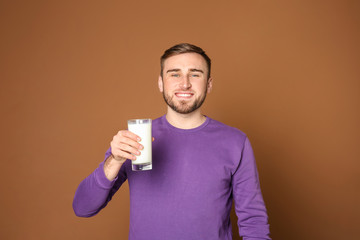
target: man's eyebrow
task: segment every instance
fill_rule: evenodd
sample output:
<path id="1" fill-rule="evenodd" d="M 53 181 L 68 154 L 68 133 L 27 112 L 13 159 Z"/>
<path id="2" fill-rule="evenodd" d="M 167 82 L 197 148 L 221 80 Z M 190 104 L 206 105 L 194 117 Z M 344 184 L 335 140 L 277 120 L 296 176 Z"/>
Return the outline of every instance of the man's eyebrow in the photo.
<path id="1" fill-rule="evenodd" d="M 203 70 L 199 69 L 196 69 L 194 68 L 189 70 L 192 72 L 199 72 L 204 73 Z"/>
<path id="2" fill-rule="evenodd" d="M 170 69 L 166 71 L 166 73 L 173 72 L 177 72 L 181 70 L 179 69 Z"/>
<path id="3" fill-rule="evenodd" d="M 193 68 L 188 70 L 191 72 L 199 72 L 204 73 L 204 71 L 200 69 Z M 175 68 L 174 69 L 170 69 L 166 71 L 166 73 L 173 72 L 177 72 L 181 71 L 181 69 Z"/>

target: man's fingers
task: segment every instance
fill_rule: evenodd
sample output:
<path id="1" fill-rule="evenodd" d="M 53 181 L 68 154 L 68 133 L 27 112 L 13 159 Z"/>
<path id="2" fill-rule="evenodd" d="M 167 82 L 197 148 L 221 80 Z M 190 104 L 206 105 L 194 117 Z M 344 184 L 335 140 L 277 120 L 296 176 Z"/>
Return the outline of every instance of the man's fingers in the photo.
<path id="1" fill-rule="evenodd" d="M 136 156 L 128 152 L 123 151 L 120 149 L 116 148 L 111 150 L 112 152 L 112 154 L 116 160 L 126 160 L 124 159 L 136 160 Z"/>
<path id="2" fill-rule="evenodd" d="M 135 155 L 139 155 L 141 154 L 139 150 L 133 147 L 123 143 L 112 143 L 111 146 L 111 150 L 113 155 L 117 158 L 124 158 L 133 160 L 137 159 Z"/>
<path id="3" fill-rule="evenodd" d="M 139 150 L 138 149 L 133 147 L 126 144 L 120 143 L 118 146 L 118 148 L 122 151 L 128 152 L 128 153 L 136 155 L 140 155 L 141 154 Z"/>
<path id="4" fill-rule="evenodd" d="M 131 139 L 129 138 L 124 137 L 120 138 L 118 143 L 121 144 L 125 144 L 130 146 L 136 149 L 141 150 L 143 149 L 143 146 L 139 143 L 138 142 Z"/>
<path id="5" fill-rule="evenodd" d="M 141 138 L 135 134 L 127 130 L 121 130 L 114 136 L 112 141 L 111 143 L 112 153 L 113 155 L 117 160 L 124 159 L 136 160 L 136 156 L 138 156 L 141 154 L 140 149 L 141 151 L 144 147 L 138 142 L 142 139 Z M 154 138 L 152 138 L 152 141 L 154 141 Z"/>
<path id="6" fill-rule="evenodd" d="M 121 130 L 123 131 L 119 131 L 118 135 L 132 139 L 135 141 L 139 142 L 140 140 L 141 142 L 141 138 L 137 135 L 131 132 L 132 131 L 125 130 Z"/>
<path id="7" fill-rule="evenodd" d="M 112 144 L 116 145 L 121 144 L 126 144 L 142 151 L 143 147 L 138 141 L 138 139 L 140 139 L 137 135 L 126 130 L 122 130 L 124 131 L 119 131 L 118 134 L 113 137 L 113 139 Z"/>

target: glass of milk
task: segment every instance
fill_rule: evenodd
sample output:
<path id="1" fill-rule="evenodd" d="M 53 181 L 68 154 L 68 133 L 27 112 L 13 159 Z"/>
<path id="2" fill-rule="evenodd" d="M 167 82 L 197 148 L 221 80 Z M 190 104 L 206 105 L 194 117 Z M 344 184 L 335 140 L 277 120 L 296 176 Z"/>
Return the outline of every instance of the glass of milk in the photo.
<path id="1" fill-rule="evenodd" d="M 140 156 L 136 156 L 137 158 L 136 160 L 132 161 L 132 170 L 134 171 L 151 170 L 152 168 L 152 120 L 150 119 L 130 119 L 132 120 L 128 120 L 128 130 L 137 135 L 141 138 L 140 144 L 144 146 L 143 150 L 140 150 L 141 153 Z"/>

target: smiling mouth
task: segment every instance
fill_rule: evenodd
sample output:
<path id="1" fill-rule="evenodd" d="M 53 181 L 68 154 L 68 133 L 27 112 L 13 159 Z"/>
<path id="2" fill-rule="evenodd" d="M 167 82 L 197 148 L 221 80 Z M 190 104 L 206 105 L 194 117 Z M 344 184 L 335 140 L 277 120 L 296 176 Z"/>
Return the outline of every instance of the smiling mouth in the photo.
<path id="1" fill-rule="evenodd" d="M 176 97 L 181 98 L 185 98 L 186 99 L 190 98 L 195 94 L 191 93 L 175 93 Z"/>

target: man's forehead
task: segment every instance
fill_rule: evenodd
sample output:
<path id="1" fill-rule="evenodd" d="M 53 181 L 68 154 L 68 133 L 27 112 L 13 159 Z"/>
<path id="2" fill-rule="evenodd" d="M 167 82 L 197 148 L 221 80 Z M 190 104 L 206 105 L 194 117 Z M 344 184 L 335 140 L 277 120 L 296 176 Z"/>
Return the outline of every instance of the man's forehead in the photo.
<path id="1" fill-rule="evenodd" d="M 194 53 L 182 53 L 184 54 L 180 54 L 172 56 L 164 60 L 164 69 L 174 68 L 181 69 L 195 69 L 206 70 L 207 68 L 207 64 L 205 60 L 200 54 Z"/>

